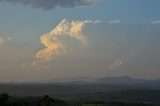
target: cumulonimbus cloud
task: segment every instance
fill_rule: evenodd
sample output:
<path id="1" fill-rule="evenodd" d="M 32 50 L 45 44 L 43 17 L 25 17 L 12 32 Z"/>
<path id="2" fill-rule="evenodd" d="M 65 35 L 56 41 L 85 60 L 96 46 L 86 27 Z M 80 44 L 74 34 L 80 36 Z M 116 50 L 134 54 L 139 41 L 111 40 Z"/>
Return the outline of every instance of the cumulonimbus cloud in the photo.
<path id="1" fill-rule="evenodd" d="M 30 5 L 34 8 L 40 8 L 46 10 L 53 9 L 58 6 L 58 7 L 71 8 L 79 6 L 91 5 L 101 1 L 103 0 L 0 0 L 1 1 L 7 2 L 11 2 L 11 3 L 15 4 L 19 3 L 25 5 Z"/>
<path id="2" fill-rule="evenodd" d="M 67 19 L 63 19 L 54 29 L 53 27 L 53 30 L 48 33 L 45 34 L 40 37 L 41 43 L 44 47 L 44 48 L 37 52 L 36 56 L 37 60 L 44 61 L 50 61 L 54 59 L 57 55 L 62 54 L 66 52 L 66 45 L 62 42 L 61 38 L 65 37 L 63 36 L 70 38 L 80 41 L 81 43 L 85 43 L 86 41 L 85 34 L 83 32 L 84 25 L 88 23 L 97 23 L 97 21 L 85 20 L 81 21 L 83 20 L 76 20 L 70 21 L 72 22 L 65 20 Z M 34 63 L 35 65 L 35 62 Z"/>

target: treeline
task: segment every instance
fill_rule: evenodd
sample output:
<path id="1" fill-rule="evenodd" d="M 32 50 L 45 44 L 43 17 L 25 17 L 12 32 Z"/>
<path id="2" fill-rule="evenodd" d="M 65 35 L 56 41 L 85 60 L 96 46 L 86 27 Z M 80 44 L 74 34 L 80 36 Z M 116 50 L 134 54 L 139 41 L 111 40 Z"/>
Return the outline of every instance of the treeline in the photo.
<path id="1" fill-rule="evenodd" d="M 114 102 L 116 101 L 110 102 L 106 102 L 108 103 L 102 102 L 87 102 L 87 103 L 82 101 L 79 103 L 75 101 L 71 102 L 72 101 L 66 101 L 58 99 L 54 99 L 51 97 L 47 95 L 45 95 L 41 97 L 20 97 L 10 96 L 9 94 L 5 93 L 1 94 L 0 95 L 0 106 L 160 106 L 160 104 L 148 103 L 137 103 L 121 102 Z"/>
<path id="2" fill-rule="evenodd" d="M 54 99 L 48 96 L 49 95 L 45 95 L 42 97 L 18 97 L 10 96 L 9 94 L 5 93 L 1 94 L 0 95 L 0 106 L 66 106 L 67 104 L 66 105 L 65 101 L 57 99 Z"/>

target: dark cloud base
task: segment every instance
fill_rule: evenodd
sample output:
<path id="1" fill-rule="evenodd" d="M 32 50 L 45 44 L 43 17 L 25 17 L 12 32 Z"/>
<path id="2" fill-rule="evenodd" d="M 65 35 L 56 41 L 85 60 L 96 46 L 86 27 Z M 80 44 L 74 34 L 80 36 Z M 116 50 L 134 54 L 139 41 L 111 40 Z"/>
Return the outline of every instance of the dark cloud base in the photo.
<path id="1" fill-rule="evenodd" d="M 30 5 L 34 8 L 40 8 L 44 10 L 48 10 L 53 9 L 58 6 L 61 7 L 67 8 L 71 8 L 80 6 L 91 5 L 96 3 L 101 0 L 0 0 L 1 1 L 5 2 L 9 2 L 13 4 L 15 4 L 19 3 L 25 5 Z"/>

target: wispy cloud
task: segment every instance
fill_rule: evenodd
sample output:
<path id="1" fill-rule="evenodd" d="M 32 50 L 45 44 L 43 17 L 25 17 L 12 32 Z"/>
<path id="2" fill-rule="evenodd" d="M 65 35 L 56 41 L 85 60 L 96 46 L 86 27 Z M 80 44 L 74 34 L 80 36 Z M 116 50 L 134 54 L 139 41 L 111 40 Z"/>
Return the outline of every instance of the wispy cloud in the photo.
<path id="1" fill-rule="evenodd" d="M 74 39 L 81 42 L 82 44 L 86 43 L 86 40 L 85 35 L 82 30 L 83 29 L 85 24 L 90 23 L 97 23 L 96 21 L 88 20 L 76 20 L 70 21 L 72 22 L 65 20 L 67 19 L 63 19 L 54 29 L 53 27 L 53 30 L 48 33 L 45 34 L 40 37 L 41 43 L 45 48 L 44 48 L 37 52 L 36 57 L 38 60 L 43 61 L 49 61 L 53 60 L 56 56 L 64 53 L 67 51 L 66 46 L 62 41 L 61 38 L 65 37 L 63 36 Z M 35 61 L 32 63 L 34 64 L 37 62 Z"/>
<path id="2" fill-rule="evenodd" d="M 119 24 L 120 22 L 120 20 L 112 20 L 107 23 L 111 24 Z"/>
<path id="3" fill-rule="evenodd" d="M 113 63 L 107 66 L 107 69 L 111 70 L 115 70 L 119 69 L 119 68 L 123 63 L 122 59 L 120 59 L 113 62 Z"/>
<path id="4" fill-rule="evenodd" d="M 158 21 L 153 21 L 152 24 L 160 24 L 160 20 L 156 20 Z"/>
<path id="5" fill-rule="evenodd" d="M 5 38 L 0 37 L 0 45 L 2 45 L 8 42 L 12 39 L 11 37 Z"/>
<path id="6" fill-rule="evenodd" d="M 0 37 L 0 45 L 4 44 L 6 41 L 6 40 Z"/>
<path id="7" fill-rule="evenodd" d="M 0 0 L 1 1 L 7 2 L 11 2 L 11 3 L 15 4 L 19 3 L 25 5 L 30 5 L 34 8 L 40 8 L 45 10 L 54 9 L 55 7 L 59 7 L 70 8 L 82 6 L 96 4 L 98 2 L 103 1 L 101 0 Z"/>

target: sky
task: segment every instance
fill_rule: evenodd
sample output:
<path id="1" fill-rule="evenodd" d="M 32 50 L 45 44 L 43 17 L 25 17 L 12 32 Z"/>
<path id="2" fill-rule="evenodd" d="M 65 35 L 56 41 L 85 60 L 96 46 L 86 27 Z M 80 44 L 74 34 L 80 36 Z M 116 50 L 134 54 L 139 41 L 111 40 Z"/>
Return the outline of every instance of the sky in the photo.
<path id="1" fill-rule="evenodd" d="M 0 82 L 15 82 L 36 81 L 65 78 L 70 77 L 77 77 L 81 76 L 86 77 L 97 77 L 124 76 L 129 76 L 135 78 L 158 79 L 160 75 L 160 41 L 159 43 L 160 35 L 160 16 L 159 12 L 160 8 L 160 0 L 0 0 Z"/>

